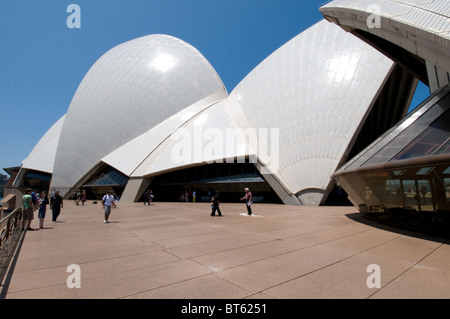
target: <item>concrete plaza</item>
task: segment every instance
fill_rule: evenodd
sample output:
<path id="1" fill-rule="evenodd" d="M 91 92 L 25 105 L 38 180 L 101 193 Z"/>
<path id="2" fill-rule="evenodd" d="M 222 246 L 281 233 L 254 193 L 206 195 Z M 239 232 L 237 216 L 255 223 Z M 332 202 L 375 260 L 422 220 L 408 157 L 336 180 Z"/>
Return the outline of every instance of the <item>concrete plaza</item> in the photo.
<path id="1" fill-rule="evenodd" d="M 51 212 L 48 212 L 44 229 L 25 232 L 8 275 L 2 284 L 3 296 L 8 299 L 35 298 L 82 298 L 91 299 L 136 298 L 185 299 L 212 298 L 216 299 L 267 298 L 287 299 L 310 298 L 450 298 L 450 247 L 446 239 L 418 234 L 381 225 L 362 218 L 354 207 L 302 207 L 268 204 L 253 204 L 254 216 L 244 215 L 245 204 L 221 204 L 223 217 L 211 217 L 209 203 L 156 203 L 151 207 L 136 203 L 131 204 L 121 203 L 112 212 L 109 224 L 105 224 L 101 205 L 87 202 L 85 206 L 77 206 L 71 201 L 66 201 L 58 223 L 51 223 Z M 80 288 L 69 288 L 67 284 L 73 274 L 68 265 L 79 265 Z M 381 281 L 381 288 L 369 288 L 368 284 L 376 274 Z M 369 265 L 379 265 L 379 271 L 368 272 Z M 38 221 L 36 215 L 31 227 L 37 227 Z"/>

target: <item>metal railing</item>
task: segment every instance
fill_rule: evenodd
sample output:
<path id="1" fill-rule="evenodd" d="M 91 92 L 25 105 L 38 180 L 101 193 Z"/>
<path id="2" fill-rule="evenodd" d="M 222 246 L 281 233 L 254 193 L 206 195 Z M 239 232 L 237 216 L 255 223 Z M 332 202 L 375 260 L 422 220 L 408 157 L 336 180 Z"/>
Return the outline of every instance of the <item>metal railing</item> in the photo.
<path id="1" fill-rule="evenodd" d="M 22 211 L 22 207 L 19 207 L 9 214 L 0 220 L 0 282 L 3 282 L 4 275 L 5 275 L 15 251 L 20 238 L 23 233 L 21 227 L 22 218 L 23 216 Z"/>

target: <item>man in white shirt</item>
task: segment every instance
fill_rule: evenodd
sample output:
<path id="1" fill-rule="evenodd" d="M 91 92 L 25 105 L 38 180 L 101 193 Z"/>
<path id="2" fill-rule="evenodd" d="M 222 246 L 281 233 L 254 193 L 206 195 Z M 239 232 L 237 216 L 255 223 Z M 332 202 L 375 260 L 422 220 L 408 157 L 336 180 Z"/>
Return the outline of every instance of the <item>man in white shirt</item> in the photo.
<path id="1" fill-rule="evenodd" d="M 106 195 L 105 194 L 102 200 L 102 204 L 104 209 L 105 217 L 104 223 L 109 223 L 108 219 L 111 212 L 111 208 L 114 203 L 114 197 L 111 193 L 111 191 L 108 191 Z"/>

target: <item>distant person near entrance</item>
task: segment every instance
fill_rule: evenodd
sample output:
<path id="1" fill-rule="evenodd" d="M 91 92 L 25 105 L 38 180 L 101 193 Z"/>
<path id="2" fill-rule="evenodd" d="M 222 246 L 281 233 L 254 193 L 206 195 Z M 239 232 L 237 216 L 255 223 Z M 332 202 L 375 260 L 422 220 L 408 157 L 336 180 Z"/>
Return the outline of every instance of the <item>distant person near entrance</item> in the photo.
<path id="1" fill-rule="evenodd" d="M 252 194 L 249 189 L 250 188 L 245 188 L 245 193 L 244 197 L 241 198 L 241 200 L 245 200 L 246 204 L 247 211 L 247 215 L 252 215 L 251 204 L 252 206 Z"/>
<path id="2" fill-rule="evenodd" d="M 39 211 L 38 215 L 39 221 L 39 229 L 43 229 L 44 227 L 44 221 L 46 213 L 47 208 L 47 204 L 49 204 L 49 200 L 45 191 L 44 190 L 41 194 L 39 202 Z"/>
<path id="3" fill-rule="evenodd" d="M 216 195 L 212 197 L 211 201 L 211 205 L 212 209 L 211 216 L 215 216 L 215 212 L 217 211 L 218 212 L 218 216 L 222 216 L 219 206 L 220 204 L 219 197 L 219 193 L 216 193 Z"/>

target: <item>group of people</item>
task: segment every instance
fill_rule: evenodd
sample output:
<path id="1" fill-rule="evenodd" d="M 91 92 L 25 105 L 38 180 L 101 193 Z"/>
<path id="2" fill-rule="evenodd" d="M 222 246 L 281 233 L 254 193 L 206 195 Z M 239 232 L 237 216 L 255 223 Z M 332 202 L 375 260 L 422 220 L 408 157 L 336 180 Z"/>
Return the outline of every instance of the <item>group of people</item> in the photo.
<path id="1" fill-rule="evenodd" d="M 75 202 L 77 206 L 78 206 L 81 201 L 82 205 L 83 206 L 87 199 L 87 195 L 86 190 L 78 190 L 73 194 L 72 198 Z"/>
<path id="2" fill-rule="evenodd" d="M 34 192 L 30 189 L 27 189 L 25 194 L 22 198 L 23 217 L 22 222 L 22 230 L 36 230 L 44 228 L 44 220 L 46 216 L 47 206 L 49 204 L 52 211 L 52 222 L 56 222 L 60 214 L 63 207 L 63 199 L 58 190 L 52 190 L 51 195 L 49 200 L 46 192 L 44 191 L 40 193 Z M 115 195 L 112 191 L 108 191 L 106 195 L 103 196 L 102 201 L 102 206 L 104 210 L 105 223 L 109 223 L 109 216 L 111 212 L 111 207 L 116 207 L 116 199 Z M 32 228 L 31 224 L 34 218 L 34 214 L 38 209 L 39 227 L 36 229 Z M 79 197 L 83 206 L 86 199 L 86 192 L 84 191 L 80 193 Z M 78 194 L 76 198 L 78 200 Z"/>
<path id="3" fill-rule="evenodd" d="M 58 218 L 63 207 L 63 199 L 57 190 L 52 190 L 51 193 L 50 200 L 49 200 L 46 192 L 44 191 L 39 194 L 38 192 L 34 192 L 28 188 L 22 198 L 23 217 L 22 220 L 22 230 L 35 230 L 44 228 L 44 221 L 46 216 L 47 206 L 49 204 L 52 211 L 52 221 L 56 223 Z M 31 224 L 34 218 L 34 212 L 38 210 L 39 226 L 37 229 L 32 228 Z"/>
<path id="4" fill-rule="evenodd" d="M 152 190 L 147 190 L 144 194 L 144 207 L 146 203 L 150 206 L 150 204 L 151 206 L 153 201 L 154 195 L 154 193 L 153 195 Z"/>
<path id="5" fill-rule="evenodd" d="M 181 201 L 184 202 L 189 202 L 192 200 L 193 203 L 197 202 L 196 201 L 196 194 L 197 194 L 195 190 L 190 189 L 185 191 L 183 189 L 181 192 Z"/>
<path id="6" fill-rule="evenodd" d="M 50 201 L 45 190 L 40 194 L 29 189 L 28 188 L 22 198 L 23 215 L 22 224 L 22 230 L 37 230 L 32 228 L 31 227 L 31 223 L 34 218 L 34 212 L 38 209 L 39 229 L 43 229 L 48 203 L 52 211 L 52 222 L 57 222 L 57 219 L 63 207 L 63 199 L 58 190 L 51 190 Z M 115 203 L 115 197 L 112 191 L 109 190 L 102 198 L 102 207 L 104 210 L 104 223 L 109 223 L 109 219 L 112 207 L 117 207 Z M 211 199 L 211 205 L 212 209 L 211 216 L 215 216 L 217 211 L 218 216 L 223 216 L 220 207 L 219 193 L 217 192 Z M 252 211 L 251 206 L 253 202 L 252 198 L 252 194 L 248 188 L 245 188 L 245 195 L 239 200 L 245 200 L 247 212 L 247 215 L 252 215 Z M 151 190 L 147 190 L 144 196 L 144 204 L 152 205 L 153 194 Z M 84 191 L 80 193 L 79 197 L 83 206 L 86 199 L 86 192 Z M 76 199 L 78 199 L 78 191 L 77 195 Z"/>
<path id="7" fill-rule="evenodd" d="M 219 216 L 223 216 L 221 212 L 220 207 L 219 193 L 217 192 L 211 199 L 211 205 L 212 209 L 211 216 L 215 216 L 216 211 L 217 212 Z M 247 215 L 252 215 L 252 211 L 251 206 L 253 202 L 252 194 L 249 189 L 250 188 L 245 188 L 245 195 L 239 200 L 245 200 L 247 212 Z"/>

